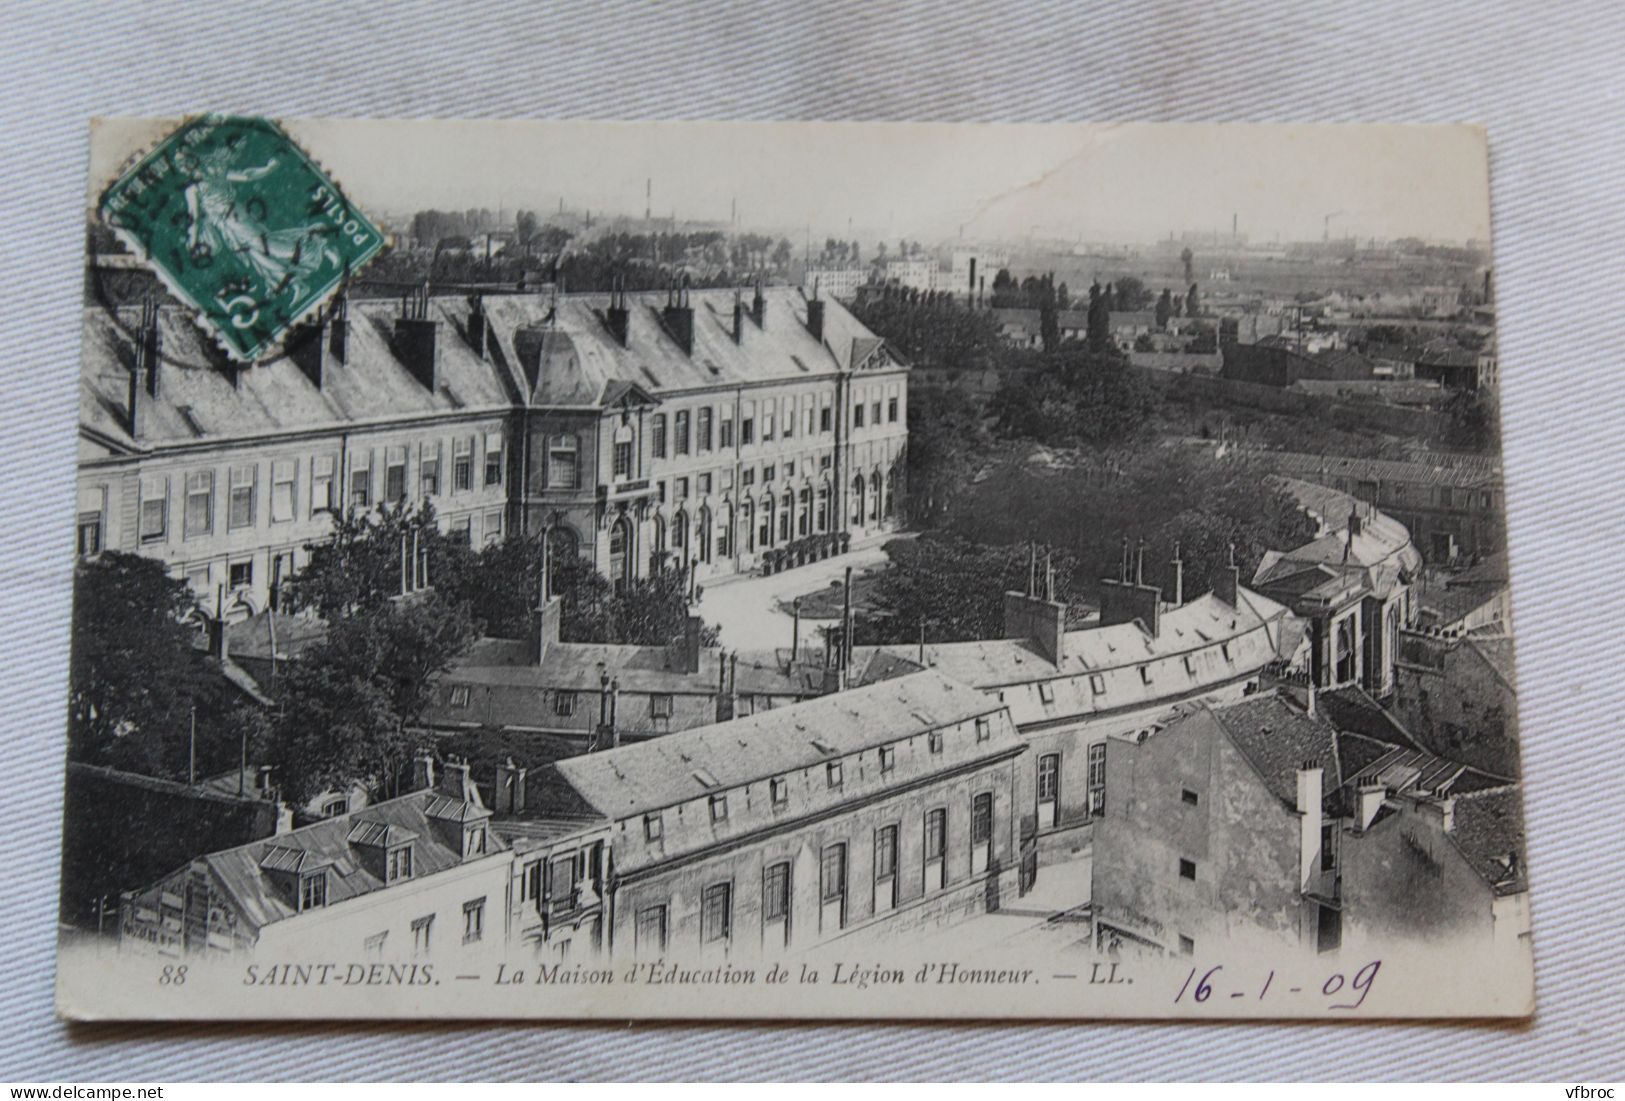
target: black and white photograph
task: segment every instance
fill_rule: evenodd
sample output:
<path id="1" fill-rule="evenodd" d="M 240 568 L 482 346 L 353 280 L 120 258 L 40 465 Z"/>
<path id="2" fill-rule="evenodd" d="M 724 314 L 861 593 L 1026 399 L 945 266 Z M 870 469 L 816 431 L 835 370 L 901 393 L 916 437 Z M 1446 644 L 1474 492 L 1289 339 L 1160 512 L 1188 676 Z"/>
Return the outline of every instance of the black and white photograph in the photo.
<path id="1" fill-rule="evenodd" d="M 409 1017 L 696 1018 L 1526 1017 L 1534 1009 L 1533 946 L 1500 431 L 1496 288 L 1485 131 L 1452 125 L 463 122 L 215 116 L 95 120 L 86 201 L 57 999 L 70 1019 Z"/>

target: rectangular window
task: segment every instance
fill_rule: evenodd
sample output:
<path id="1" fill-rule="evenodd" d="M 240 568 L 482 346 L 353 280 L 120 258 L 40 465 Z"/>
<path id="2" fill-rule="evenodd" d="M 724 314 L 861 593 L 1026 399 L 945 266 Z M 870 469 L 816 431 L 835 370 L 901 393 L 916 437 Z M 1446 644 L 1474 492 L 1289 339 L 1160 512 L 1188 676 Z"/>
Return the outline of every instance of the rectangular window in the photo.
<path id="1" fill-rule="evenodd" d="M 228 584 L 230 588 L 235 589 L 250 587 L 253 583 L 253 563 L 251 559 L 229 563 L 228 571 Z"/>
<path id="2" fill-rule="evenodd" d="M 790 877 L 791 867 L 787 861 L 768 866 L 764 873 L 763 898 L 763 908 L 764 920 L 770 922 L 783 921 L 787 919 L 790 911 Z"/>
<path id="3" fill-rule="evenodd" d="M 327 876 L 325 871 L 317 874 L 301 877 L 300 884 L 300 911 L 324 907 L 327 899 Z"/>
<path id="4" fill-rule="evenodd" d="M 651 430 L 651 449 L 653 457 L 662 459 L 666 458 L 667 444 L 667 421 L 666 414 L 662 413 L 653 415 Z"/>
<path id="5" fill-rule="evenodd" d="M 772 805 L 781 806 L 787 804 L 788 794 L 788 787 L 787 780 L 781 776 L 770 781 L 770 793 Z"/>
<path id="6" fill-rule="evenodd" d="M 728 817 L 728 809 L 727 798 L 724 793 L 710 796 L 709 805 L 710 820 L 714 823 L 726 821 Z"/>
<path id="7" fill-rule="evenodd" d="M 1046 704 L 1050 704 L 1054 702 L 1054 688 L 1052 683 L 1047 681 L 1042 681 L 1037 684 L 1040 701 Z"/>
<path id="8" fill-rule="evenodd" d="M 895 764 L 895 752 L 894 747 L 888 746 L 884 746 L 879 749 L 880 770 L 883 774 L 891 772 L 894 768 Z"/>
<path id="9" fill-rule="evenodd" d="M 661 719 L 671 719 L 674 709 L 674 697 L 668 693 L 651 694 L 650 701 L 650 713 L 652 718 Z"/>
<path id="10" fill-rule="evenodd" d="M 1181 858 L 1178 862 L 1178 869 L 1179 877 L 1183 879 L 1194 881 L 1196 877 L 1196 866 L 1194 862 L 1187 859 Z"/>
<path id="11" fill-rule="evenodd" d="M 296 510 L 297 459 L 273 460 L 271 479 L 270 518 L 273 523 L 289 522 L 295 518 Z"/>
<path id="12" fill-rule="evenodd" d="M 782 431 L 783 438 L 790 439 L 794 437 L 795 431 L 795 422 L 794 399 L 786 398 L 783 403 L 783 408 L 781 417 Z"/>
<path id="13" fill-rule="evenodd" d="M 865 420 L 865 406 L 860 403 L 854 405 L 853 412 L 853 428 L 864 428 Z"/>
<path id="14" fill-rule="evenodd" d="M 469 492 L 472 488 L 473 440 L 470 436 L 453 440 L 453 493 Z"/>
<path id="15" fill-rule="evenodd" d="M 990 740 L 991 736 L 991 722 L 989 718 L 984 717 L 976 719 L 976 738 L 977 742 L 984 742 Z"/>
<path id="16" fill-rule="evenodd" d="M 712 493 L 713 479 L 711 473 L 703 473 L 697 476 L 698 490 L 699 495 L 703 497 L 708 496 Z"/>
<path id="17" fill-rule="evenodd" d="M 440 461 L 441 449 L 439 441 L 421 443 L 420 448 L 420 491 L 424 499 L 440 495 Z"/>
<path id="18" fill-rule="evenodd" d="M 414 919 L 411 923 L 411 928 L 413 939 L 413 951 L 415 955 L 427 954 L 430 950 L 431 946 L 434 915 L 430 914 Z"/>
<path id="19" fill-rule="evenodd" d="M 689 480 L 686 476 L 675 479 L 674 487 L 676 500 L 685 500 L 689 495 Z"/>
<path id="20" fill-rule="evenodd" d="M 882 406 L 879 400 L 872 403 L 871 410 L 871 424 L 878 427 L 881 423 L 881 416 Z"/>
<path id="21" fill-rule="evenodd" d="M 1187 805 L 1196 806 L 1199 804 L 1199 797 L 1197 793 L 1187 788 L 1181 788 L 1181 802 Z"/>
<path id="22" fill-rule="evenodd" d="M 644 817 L 644 831 L 646 840 L 651 841 L 661 840 L 663 833 L 663 822 L 661 814 L 657 812 Z"/>
<path id="23" fill-rule="evenodd" d="M 465 902 L 463 906 L 464 926 L 463 944 L 467 944 L 480 941 L 483 936 L 483 921 L 486 898 Z"/>
<path id="24" fill-rule="evenodd" d="M 405 446 L 389 446 L 385 452 L 385 482 L 384 501 L 389 502 L 400 502 L 406 498 L 407 474 L 406 451 Z"/>
<path id="25" fill-rule="evenodd" d="M 1105 765 L 1106 747 L 1103 742 L 1088 746 L 1087 763 L 1087 792 L 1090 816 L 1101 816 L 1104 812 L 1105 786 Z"/>
<path id="26" fill-rule="evenodd" d="M 403 847 L 388 852 L 388 861 L 386 882 L 394 882 L 398 880 L 411 878 L 413 871 L 413 850 L 409 847 Z"/>
<path id="27" fill-rule="evenodd" d="M 254 527 L 255 522 L 256 504 L 255 500 L 258 469 L 256 465 L 232 466 L 229 471 L 228 530 Z"/>
<path id="28" fill-rule="evenodd" d="M 1336 862 L 1335 855 L 1336 827 L 1334 823 L 1326 823 L 1322 825 L 1321 838 L 1320 869 L 1324 872 L 1334 871 Z"/>
<path id="29" fill-rule="evenodd" d="M 924 822 L 924 864 L 925 890 L 929 892 L 942 889 L 946 882 L 945 861 L 947 834 L 947 811 L 943 807 L 927 811 Z"/>
<path id="30" fill-rule="evenodd" d="M 651 955 L 664 952 L 667 944 L 667 911 L 665 905 L 656 905 L 643 908 L 637 912 L 635 935 L 635 950 L 641 954 Z"/>
<path id="31" fill-rule="evenodd" d="M 503 530 L 503 514 L 501 510 L 494 510 L 485 512 L 483 523 L 483 543 L 488 546 L 501 541 Z"/>
<path id="32" fill-rule="evenodd" d="M 899 399 L 896 397 L 889 397 L 887 407 L 887 419 L 888 423 L 897 423 L 899 416 Z"/>
<path id="33" fill-rule="evenodd" d="M 754 443 L 754 420 L 748 413 L 742 418 L 740 434 L 742 446 L 748 446 Z"/>
<path id="34" fill-rule="evenodd" d="M 142 543 L 162 542 L 167 536 L 167 505 L 168 479 L 163 477 L 143 477 L 141 481 L 139 522 L 139 538 Z"/>
<path id="35" fill-rule="evenodd" d="M 940 754 L 943 749 L 943 733 L 939 730 L 933 730 L 928 733 L 928 747 L 931 754 Z"/>
<path id="36" fill-rule="evenodd" d="M 827 764 L 826 769 L 826 780 L 828 788 L 840 788 L 843 783 L 842 761 L 835 761 Z"/>
<path id="37" fill-rule="evenodd" d="M 823 433 L 828 433 L 832 431 L 832 409 L 827 403 L 820 409 L 819 416 L 819 430 Z"/>
<path id="38" fill-rule="evenodd" d="M 687 455 L 690 451 L 690 415 L 688 411 L 682 410 L 675 413 L 675 441 L 674 454 L 679 455 Z"/>
<path id="39" fill-rule="evenodd" d="M 897 860 L 898 826 L 889 824 L 876 831 L 875 860 L 875 873 L 877 881 L 895 876 Z"/>
<path id="40" fill-rule="evenodd" d="M 704 889 L 702 896 L 701 931 L 702 944 L 710 944 L 728 941 L 731 934 L 731 883 L 724 882 L 710 885 Z"/>
<path id="41" fill-rule="evenodd" d="M 209 534 L 212 530 L 212 514 L 214 475 L 211 470 L 188 474 L 186 478 L 185 525 L 184 534 L 188 538 Z"/>
<path id="42" fill-rule="evenodd" d="M 351 463 L 349 503 L 353 508 L 364 510 L 371 506 L 371 489 L 370 470 L 371 454 L 367 450 L 353 454 Z"/>
<path id="43" fill-rule="evenodd" d="M 576 707 L 576 692 L 569 690 L 557 690 L 554 695 L 554 715 L 561 717 L 570 717 L 574 715 Z"/>
<path id="44" fill-rule="evenodd" d="M 764 443 L 774 440 L 775 414 L 771 407 L 762 410 L 762 423 L 761 438 Z"/>
<path id="45" fill-rule="evenodd" d="M 547 484 L 550 489 L 577 489 L 579 478 L 578 447 L 577 437 L 573 434 L 564 434 L 550 437 Z"/>
<path id="46" fill-rule="evenodd" d="M 731 410 L 724 408 L 721 414 L 719 432 L 719 447 L 724 450 L 731 449 L 734 444 L 734 426 Z"/>
<path id="47" fill-rule="evenodd" d="M 629 439 L 613 443 L 612 476 L 616 479 L 624 479 L 630 477 L 632 469 L 632 443 Z"/>
<path id="48" fill-rule="evenodd" d="M 821 861 L 821 899 L 826 903 L 843 900 L 846 892 L 846 844 L 838 843 L 826 847 L 823 851 Z"/>
<path id="49" fill-rule="evenodd" d="M 1186 956 L 1194 955 L 1194 940 L 1182 934 L 1178 936 L 1179 954 Z"/>
<path id="50" fill-rule="evenodd" d="M 335 507 L 334 492 L 334 481 L 337 463 L 336 458 L 330 455 L 315 456 L 312 461 L 311 506 L 311 514 L 315 515 L 324 511 L 330 511 Z"/>
<path id="51" fill-rule="evenodd" d="M 79 513 L 77 529 L 77 551 L 79 556 L 87 558 L 100 553 L 102 546 L 102 516 L 99 511 Z"/>
<path id="52" fill-rule="evenodd" d="M 702 452 L 708 452 L 712 450 L 713 438 L 713 410 L 709 407 L 704 407 L 697 411 L 697 436 L 698 450 Z"/>
<path id="53" fill-rule="evenodd" d="M 485 452 L 484 485 L 488 487 L 501 485 L 503 477 L 504 441 L 501 432 L 487 432 L 485 436 Z"/>

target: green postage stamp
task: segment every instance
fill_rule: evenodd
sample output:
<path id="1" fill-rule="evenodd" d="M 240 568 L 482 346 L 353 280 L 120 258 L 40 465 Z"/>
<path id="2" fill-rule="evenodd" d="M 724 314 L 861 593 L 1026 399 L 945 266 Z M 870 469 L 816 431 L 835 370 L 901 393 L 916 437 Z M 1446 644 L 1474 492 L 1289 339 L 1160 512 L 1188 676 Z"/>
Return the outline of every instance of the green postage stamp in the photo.
<path id="1" fill-rule="evenodd" d="M 171 292 L 189 305 L 232 358 L 250 363 L 263 357 L 293 325 L 322 306 L 347 278 L 378 253 L 384 243 L 380 231 L 343 196 L 335 182 L 272 120 L 208 115 L 189 120 L 125 172 L 105 192 L 98 207 L 102 218 L 153 268 Z"/>

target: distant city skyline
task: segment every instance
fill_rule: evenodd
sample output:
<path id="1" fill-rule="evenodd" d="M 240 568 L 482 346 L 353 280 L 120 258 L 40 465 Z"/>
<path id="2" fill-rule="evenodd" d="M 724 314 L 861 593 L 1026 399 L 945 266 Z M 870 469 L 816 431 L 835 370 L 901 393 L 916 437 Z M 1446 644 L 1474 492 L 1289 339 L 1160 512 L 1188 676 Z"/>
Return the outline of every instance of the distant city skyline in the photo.
<path id="1" fill-rule="evenodd" d="M 867 253 L 881 238 L 930 241 L 1048 239 L 1144 244 L 1186 232 L 1240 234 L 1255 243 L 1343 237 L 1485 242 L 1490 237 L 1487 162 L 1483 131 L 1470 126 L 1199 124 L 1043 125 L 1021 124 L 474 122 L 286 119 L 284 125 L 364 209 L 399 214 L 429 208 L 534 210 L 544 222 L 559 206 L 600 216 L 642 218 L 646 208 L 657 218 L 726 223 L 737 213 L 738 228 L 787 235 L 799 251 L 809 236 L 816 250 L 826 238 L 857 239 Z M 91 202 L 122 167 L 174 125 L 172 120 L 98 119 L 90 172 Z M 483 164 L 477 188 L 467 185 L 470 162 Z"/>

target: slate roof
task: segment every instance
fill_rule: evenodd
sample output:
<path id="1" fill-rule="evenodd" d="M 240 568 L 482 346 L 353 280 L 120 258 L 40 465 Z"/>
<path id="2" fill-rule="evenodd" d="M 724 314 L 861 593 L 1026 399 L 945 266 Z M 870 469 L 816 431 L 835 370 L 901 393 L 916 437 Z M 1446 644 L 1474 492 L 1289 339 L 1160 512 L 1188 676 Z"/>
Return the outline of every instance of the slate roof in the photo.
<path id="1" fill-rule="evenodd" d="M 1267 693 L 1208 709 L 1188 721 L 1202 721 L 1201 715 L 1220 726 L 1253 767 L 1272 794 L 1291 810 L 1297 807 L 1297 770 L 1308 761 L 1323 768 L 1323 793 L 1330 800 L 1343 783 L 1335 729 L 1322 717 L 1309 715 L 1277 693 Z"/>
<path id="2" fill-rule="evenodd" d="M 1527 844 L 1524 825 L 1521 789 L 1513 784 L 1457 797 L 1452 814 L 1453 826 L 1448 835 L 1469 864 L 1491 887 L 1495 894 L 1503 896 L 1527 891 Z"/>
<path id="3" fill-rule="evenodd" d="M 264 872 L 268 870 L 305 871 L 328 868 L 327 906 L 401 884 L 387 884 L 364 867 L 355 848 L 357 834 L 410 839 L 413 844 L 413 873 L 411 883 L 464 863 L 460 847 L 444 844 L 429 815 L 431 804 L 451 802 L 439 791 L 426 790 L 369 806 L 355 813 L 331 818 L 267 839 L 200 857 L 223 892 L 235 903 L 240 917 L 255 929 L 298 914 L 291 897 L 284 895 Z M 489 838 L 488 851 L 504 851 L 508 846 L 498 837 Z M 478 815 L 488 814 L 480 807 Z"/>
<path id="4" fill-rule="evenodd" d="M 634 745 L 559 761 L 554 768 L 589 804 L 610 819 L 627 818 L 832 760 L 1001 710 L 1000 706 L 978 691 L 935 672 L 927 671 L 715 725 L 697 728 Z M 1022 744 L 1002 723 L 992 741 L 970 746 L 971 754 L 984 755 Z M 952 754 L 943 754 L 944 768 L 956 763 Z"/>
<path id="5" fill-rule="evenodd" d="M 349 301 L 349 347 L 344 363 L 330 363 L 320 389 L 284 355 L 246 369 L 233 369 L 181 307 L 160 307 L 161 361 L 159 395 L 145 404 L 143 438 L 137 442 L 128 434 L 128 391 L 140 309 L 86 308 L 81 373 L 81 427 L 124 450 L 215 440 L 246 439 L 419 417 L 511 409 L 526 399 L 547 406 L 598 407 L 610 404 L 633 386 L 654 397 L 692 389 L 814 378 L 856 368 L 884 345 L 836 300 L 826 299 L 823 341 L 815 340 L 805 326 L 807 301 L 796 288 L 768 287 L 763 327 L 746 318 L 741 342 L 732 340 L 733 289 L 690 291 L 694 320 L 693 354 L 686 356 L 661 322 L 665 291 L 628 294 L 629 347 L 621 348 L 602 321 L 609 295 L 487 295 L 481 300 L 491 333 L 488 358 L 477 356 L 466 338 L 471 307 L 463 294 L 434 296 L 428 300 L 429 318 L 440 322 L 437 390 L 429 392 L 393 353 L 392 338 L 399 307 L 393 299 Z"/>

